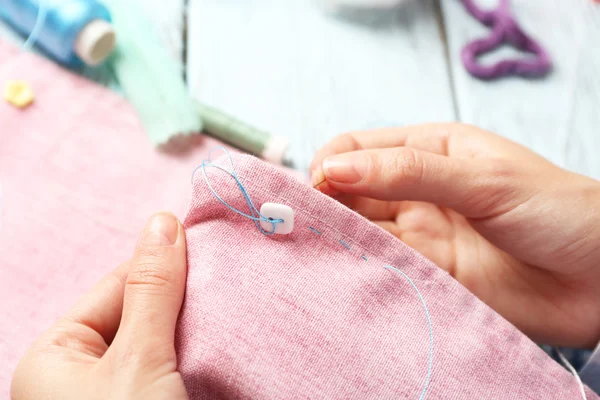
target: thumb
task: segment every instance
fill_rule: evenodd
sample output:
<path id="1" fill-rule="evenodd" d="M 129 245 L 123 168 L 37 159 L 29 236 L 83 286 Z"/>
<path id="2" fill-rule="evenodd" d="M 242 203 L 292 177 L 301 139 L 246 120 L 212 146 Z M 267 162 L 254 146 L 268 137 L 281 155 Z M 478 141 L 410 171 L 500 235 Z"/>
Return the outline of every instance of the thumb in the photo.
<path id="1" fill-rule="evenodd" d="M 338 192 L 382 200 L 397 201 L 407 200 L 428 202 L 453 209 L 469 218 L 484 218 L 503 213 L 526 201 L 531 189 L 527 189 L 518 176 L 523 174 L 518 167 L 509 161 L 498 159 L 468 159 L 454 158 L 404 147 L 364 150 L 340 154 L 328 157 L 323 162 L 323 171 L 329 190 L 333 193 Z"/>
<path id="2" fill-rule="evenodd" d="M 174 340 L 176 323 L 183 299 L 187 272 L 185 239 L 183 227 L 174 215 L 167 213 L 158 213 L 151 218 L 143 231 L 131 262 L 126 282 L 122 317 L 120 327 L 114 342 L 117 351 L 121 350 L 126 354 L 135 354 L 137 359 L 149 357 L 158 362 L 170 361 L 174 356 Z"/>

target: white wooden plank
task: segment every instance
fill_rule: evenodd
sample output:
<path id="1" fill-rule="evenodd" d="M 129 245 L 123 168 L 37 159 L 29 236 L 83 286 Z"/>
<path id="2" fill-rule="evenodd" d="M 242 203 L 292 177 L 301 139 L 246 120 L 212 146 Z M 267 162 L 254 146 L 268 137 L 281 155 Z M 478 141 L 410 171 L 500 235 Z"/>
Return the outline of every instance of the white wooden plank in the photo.
<path id="1" fill-rule="evenodd" d="M 587 0 L 562 1 L 558 0 L 513 0 L 513 10 L 526 31 L 538 38 L 549 51 L 555 64 L 552 74 L 543 80 L 531 81 L 519 78 L 504 79 L 496 82 L 483 82 L 470 77 L 464 69 L 460 60 L 460 51 L 466 43 L 488 32 L 467 14 L 459 0 L 445 0 L 443 4 L 459 113 L 463 121 L 483 127 L 526 145 L 564 167 L 600 179 L 600 163 L 595 153 L 600 149 L 600 52 L 593 47 L 600 42 L 600 7 Z M 498 56 L 509 54 L 503 50 Z"/>
<path id="2" fill-rule="evenodd" d="M 193 91 L 200 100 L 266 130 L 291 137 L 291 155 L 298 168 L 303 169 L 308 166 L 316 149 L 334 136 L 345 131 L 384 125 L 398 125 L 436 120 L 454 120 L 451 93 L 442 43 L 432 0 L 414 1 L 385 14 L 354 13 L 352 21 L 328 15 L 311 0 L 191 0 L 188 12 L 188 81 Z"/>

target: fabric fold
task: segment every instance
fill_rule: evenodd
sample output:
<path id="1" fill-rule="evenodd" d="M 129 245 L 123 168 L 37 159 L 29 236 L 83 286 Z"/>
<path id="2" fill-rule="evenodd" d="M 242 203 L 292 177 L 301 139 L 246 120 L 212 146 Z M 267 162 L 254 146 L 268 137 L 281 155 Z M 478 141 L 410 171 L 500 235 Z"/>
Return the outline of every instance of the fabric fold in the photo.
<path id="1" fill-rule="evenodd" d="M 289 399 L 294 398 L 369 399 L 374 398 L 443 399 L 576 399 L 582 397 L 576 379 L 550 358 L 535 344 L 446 273 L 410 247 L 354 212 L 275 168 L 252 157 L 233 154 L 233 166 L 257 208 L 266 201 L 284 204 L 295 210 L 295 226 L 293 234 L 269 236 L 260 233 L 252 221 L 226 208 L 209 190 L 201 172 L 195 174 L 192 202 L 185 223 L 188 246 L 188 279 L 186 295 L 178 326 L 177 343 L 180 370 L 192 399 Z M 247 206 L 240 190 L 229 175 L 215 168 L 206 168 L 206 177 L 216 192 L 230 205 L 244 211 Z M 426 303 L 431 319 L 434 342 L 431 381 L 427 381 L 430 342 L 427 317 L 417 292 L 403 274 L 414 283 Z M 222 158 L 215 163 L 229 169 L 227 160 Z M 588 399 L 599 398 L 588 390 Z M 391 270 L 385 266 L 393 266 L 404 274 Z"/>

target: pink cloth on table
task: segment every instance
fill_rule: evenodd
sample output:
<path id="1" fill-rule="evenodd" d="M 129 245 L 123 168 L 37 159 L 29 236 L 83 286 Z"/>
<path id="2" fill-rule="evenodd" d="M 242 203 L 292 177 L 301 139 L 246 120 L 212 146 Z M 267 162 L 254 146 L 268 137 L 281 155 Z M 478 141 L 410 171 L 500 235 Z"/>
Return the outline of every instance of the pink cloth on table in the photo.
<path id="1" fill-rule="evenodd" d="M 165 208 L 183 218 L 189 202 L 191 173 L 217 141 L 198 136 L 185 153 L 170 155 L 155 150 L 148 140 L 132 108 L 123 98 L 100 86 L 68 72 L 41 58 L 20 51 L 0 40 L 0 88 L 9 79 L 25 79 L 31 84 L 37 100 L 30 108 L 19 110 L 0 99 L 0 398 L 7 398 L 10 379 L 17 362 L 37 336 L 46 329 L 103 275 L 130 257 L 136 240 L 146 220 L 154 212 Z"/>
<path id="2" fill-rule="evenodd" d="M 193 199 L 185 224 L 188 246 L 188 278 L 186 296 L 178 325 L 177 344 L 180 371 L 192 399 L 399 399 L 420 399 L 428 367 L 429 332 L 425 312 L 415 290 L 401 274 L 384 268 L 389 265 L 400 269 L 413 280 L 424 297 L 431 315 L 434 339 L 433 371 L 426 399 L 517 399 L 570 400 L 582 398 L 576 379 L 544 353 L 541 349 L 442 270 L 394 237 L 347 208 L 268 165 L 248 156 L 234 155 L 234 167 L 258 209 L 263 202 L 284 203 L 295 210 L 295 230 L 288 236 L 267 236 L 259 232 L 252 221 L 233 212 L 218 201 L 208 188 L 200 171 L 195 174 Z M 207 174 L 212 186 L 225 201 L 243 211 L 248 211 L 241 192 L 229 175 L 214 168 L 207 168 Z M 599 399 L 589 389 L 588 399 Z M 223 158 L 218 163 L 229 169 Z"/>

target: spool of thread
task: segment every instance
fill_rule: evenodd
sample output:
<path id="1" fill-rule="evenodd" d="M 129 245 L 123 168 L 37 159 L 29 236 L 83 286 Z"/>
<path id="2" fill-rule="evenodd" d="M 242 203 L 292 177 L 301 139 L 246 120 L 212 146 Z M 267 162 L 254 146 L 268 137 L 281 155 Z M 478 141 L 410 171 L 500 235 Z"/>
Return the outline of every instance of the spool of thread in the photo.
<path id="1" fill-rule="evenodd" d="M 198 112 L 203 122 L 204 131 L 210 135 L 218 139 L 230 144 L 239 149 L 250 153 L 262 158 L 267 161 L 277 164 L 283 164 L 291 167 L 291 161 L 285 157 L 288 145 L 288 140 L 281 136 L 274 136 L 267 132 L 254 127 L 219 110 L 203 104 L 197 103 Z"/>
<path id="2" fill-rule="evenodd" d="M 20 33 L 26 36 L 30 35 L 36 26 L 35 43 L 50 56 L 59 62 L 70 67 L 76 67 L 85 64 L 92 66 L 98 65 L 107 58 L 114 48 L 116 39 L 114 30 L 111 24 L 111 17 L 107 8 L 95 0 L 0 0 L 0 17 Z M 39 13 L 43 13 L 43 18 L 38 22 Z"/>

